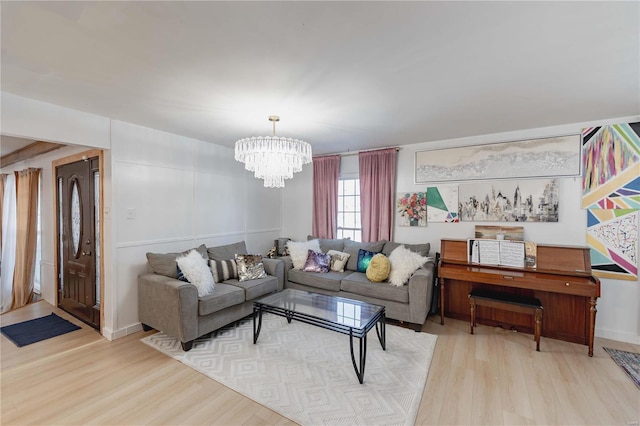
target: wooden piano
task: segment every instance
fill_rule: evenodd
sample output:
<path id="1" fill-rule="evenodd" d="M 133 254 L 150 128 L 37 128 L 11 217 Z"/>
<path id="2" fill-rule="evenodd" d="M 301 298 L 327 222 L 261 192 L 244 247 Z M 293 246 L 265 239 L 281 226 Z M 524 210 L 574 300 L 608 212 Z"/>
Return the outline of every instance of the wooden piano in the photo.
<path id="1" fill-rule="evenodd" d="M 589 356 L 593 356 L 594 337 L 597 299 L 600 295 L 600 280 L 592 275 L 588 247 L 549 245 L 537 245 L 537 264 L 535 268 L 523 268 L 474 264 L 469 262 L 467 240 L 443 239 L 441 243 L 441 252 L 439 265 L 441 325 L 445 316 L 470 321 L 470 312 L 468 294 L 473 288 L 483 288 L 489 290 L 538 298 L 542 303 L 544 311 L 541 336 L 587 345 Z M 491 309 L 486 307 L 477 307 L 477 321 L 482 324 L 505 327 L 532 334 L 534 326 L 532 317 L 528 315 Z"/>

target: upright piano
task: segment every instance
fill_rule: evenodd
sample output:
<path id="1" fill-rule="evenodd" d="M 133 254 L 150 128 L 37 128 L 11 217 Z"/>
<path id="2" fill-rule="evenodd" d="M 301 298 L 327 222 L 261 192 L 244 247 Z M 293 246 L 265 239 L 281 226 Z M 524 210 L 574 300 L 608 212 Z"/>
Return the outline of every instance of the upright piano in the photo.
<path id="1" fill-rule="evenodd" d="M 600 280 L 592 274 L 588 247 L 549 245 L 537 245 L 537 263 L 535 268 L 527 267 L 511 267 L 475 264 L 470 262 L 467 244 L 467 240 L 451 239 L 442 239 L 440 259 L 438 268 L 440 288 L 440 312 L 442 325 L 445 316 L 470 321 L 470 311 L 468 295 L 472 289 L 479 288 L 506 293 L 539 298 L 543 306 L 542 336 L 587 345 L 589 356 L 593 356 L 593 352 L 597 299 L 600 295 Z M 523 314 L 503 311 L 486 307 L 477 307 L 477 322 L 482 324 L 503 327 L 533 334 L 534 324 L 531 316 Z"/>

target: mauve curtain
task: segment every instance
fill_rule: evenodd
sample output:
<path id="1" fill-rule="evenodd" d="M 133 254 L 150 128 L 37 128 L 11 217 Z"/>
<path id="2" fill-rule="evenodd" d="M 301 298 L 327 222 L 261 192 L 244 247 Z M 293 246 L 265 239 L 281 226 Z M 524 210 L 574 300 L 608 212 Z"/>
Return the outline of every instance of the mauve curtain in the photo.
<path id="1" fill-rule="evenodd" d="M 313 158 L 313 204 L 312 233 L 315 237 L 332 239 L 336 238 L 337 224 L 337 210 L 338 184 L 340 164 L 340 155 L 333 155 Z"/>
<path id="2" fill-rule="evenodd" d="M 389 148 L 380 150 L 359 152 L 359 167 L 362 237 L 362 242 L 367 242 L 392 239 L 396 170 L 396 148 Z"/>
<path id="3" fill-rule="evenodd" d="M 36 253 L 37 231 L 38 197 L 40 169 L 30 168 L 19 172 L 15 172 L 17 183 L 16 198 L 17 226 L 15 267 L 13 279 L 13 301 L 11 309 L 17 309 L 31 302 L 33 296 Z"/>

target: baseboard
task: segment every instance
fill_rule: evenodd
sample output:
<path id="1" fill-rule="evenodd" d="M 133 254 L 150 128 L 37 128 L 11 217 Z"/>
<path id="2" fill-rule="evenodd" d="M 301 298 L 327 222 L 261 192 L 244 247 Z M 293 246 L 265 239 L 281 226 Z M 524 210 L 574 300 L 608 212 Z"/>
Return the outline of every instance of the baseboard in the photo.
<path id="1" fill-rule="evenodd" d="M 608 329 L 596 328 L 595 333 L 596 337 L 619 341 L 633 344 L 640 345 L 640 336 L 635 335 L 631 333 L 626 333 Z"/>
<path id="2" fill-rule="evenodd" d="M 137 323 L 117 330 L 107 329 L 109 328 L 103 328 L 102 332 L 103 336 L 109 340 L 115 340 L 126 336 L 142 330 L 142 323 Z"/>

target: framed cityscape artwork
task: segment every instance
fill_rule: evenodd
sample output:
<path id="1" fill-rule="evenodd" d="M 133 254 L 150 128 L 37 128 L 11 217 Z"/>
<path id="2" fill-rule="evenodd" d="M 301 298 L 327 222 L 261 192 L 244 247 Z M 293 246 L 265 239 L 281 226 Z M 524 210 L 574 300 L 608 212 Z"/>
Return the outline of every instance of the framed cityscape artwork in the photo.
<path id="1" fill-rule="evenodd" d="M 559 201 L 558 186 L 555 179 L 536 179 L 532 180 L 518 180 L 510 181 L 498 180 L 490 182 L 483 182 L 464 184 L 459 185 L 459 206 L 460 220 L 478 222 L 486 221 L 503 222 L 558 222 L 559 216 Z"/>

